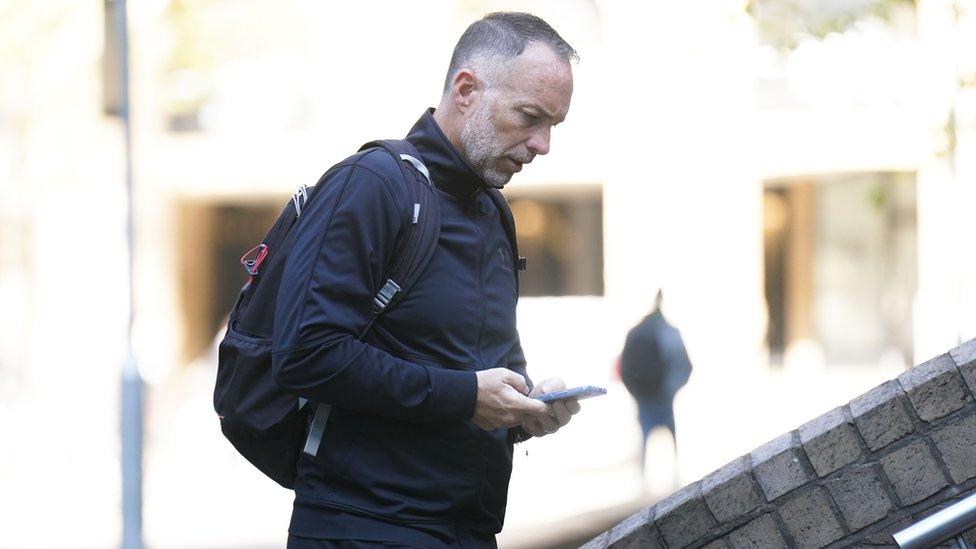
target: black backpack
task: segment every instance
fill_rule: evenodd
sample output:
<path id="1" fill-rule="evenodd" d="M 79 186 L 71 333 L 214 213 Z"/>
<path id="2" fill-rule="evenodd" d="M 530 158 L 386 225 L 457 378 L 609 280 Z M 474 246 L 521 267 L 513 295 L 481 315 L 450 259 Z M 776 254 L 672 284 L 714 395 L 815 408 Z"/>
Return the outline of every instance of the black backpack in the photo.
<path id="1" fill-rule="evenodd" d="M 672 397 L 688 380 L 692 370 L 692 366 L 679 331 L 668 323 L 660 312 L 656 311 L 644 319 L 628 333 L 623 351 L 620 357 L 620 376 L 627 390 L 636 398 Z"/>
<path id="2" fill-rule="evenodd" d="M 214 402 L 223 434 L 243 456 L 265 474 L 286 488 L 292 488 L 296 477 L 297 462 L 303 449 L 314 455 L 318 441 L 306 441 L 310 403 L 281 390 L 274 381 L 271 357 L 273 324 L 277 294 L 284 267 L 294 239 L 294 229 L 303 211 L 311 206 L 321 187 L 329 182 L 336 166 L 321 177 L 313 188 L 302 187 L 285 208 L 260 244 L 242 258 L 242 263 L 250 275 L 229 315 L 227 330 L 219 346 Z M 402 198 L 413 222 L 400 232 L 394 250 L 394 260 L 385 284 L 374 297 L 374 316 L 358 336 L 361 340 L 379 316 L 392 308 L 413 285 L 429 262 L 439 237 L 440 219 L 439 203 L 428 172 L 420 160 L 420 155 L 408 141 L 371 141 L 360 149 L 381 148 L 395 157 L 403 176 Z M 318 404 L 313 430 L 319 426 L 319 437 L 329 410 L 328 404 Z"/>

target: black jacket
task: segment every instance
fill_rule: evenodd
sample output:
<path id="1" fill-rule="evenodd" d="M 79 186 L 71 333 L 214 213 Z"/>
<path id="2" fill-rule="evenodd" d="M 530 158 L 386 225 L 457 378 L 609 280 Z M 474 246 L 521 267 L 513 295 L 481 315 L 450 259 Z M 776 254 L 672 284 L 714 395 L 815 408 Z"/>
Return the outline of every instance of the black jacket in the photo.
<path id="1" fill-rule="evenodd" d="M 372 298 L 384 282 L 396 236 L 406 214 L 392 187 L 403 184 L 393 157 L 376 148 L 345 159 L 301 219 L 278 294 L 273 359 L 277 383 L 293 394 L 333 406 L 317 457 L 302 456 L 296 488 L 296 509 L 290 533 L 311 537 L 327 537 L 338 531 L 351 538 L 385 539 L 381 533 L 370 538 L 346 516 L 379 518 L 396 523 L 461 526 L 495 534 L 502 529 L 513 450 L 504 428 L 487 433 L 471 423 L 477 391 L 475 371 L 504 366 L 525 375 L 525 362 L 514 323 L 517 291 L 512 247 L 484 182 L 461 158 L 434 122 L 431 108 L 413 127 L 406 138 L 418 149 L 436 185 L 441 207 L 441 231 L 435 254 L 418 282 L 396 307 L 378 321 L 363 343 L 355 338 L 370 319 Z"/>

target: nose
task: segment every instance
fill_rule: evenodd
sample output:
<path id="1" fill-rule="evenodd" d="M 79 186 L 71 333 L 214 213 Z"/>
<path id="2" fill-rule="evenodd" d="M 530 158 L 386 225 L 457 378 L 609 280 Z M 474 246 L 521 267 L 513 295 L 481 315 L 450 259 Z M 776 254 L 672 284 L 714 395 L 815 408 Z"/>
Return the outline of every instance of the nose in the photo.
<path id="1" fill-rule="evenodd" d="M 548 153 L 550 148 L 550 129 L 547 127 L 535 132 L 531 135 L 526 143 L 527 148 L 535 155 L 544 155 Z"/>

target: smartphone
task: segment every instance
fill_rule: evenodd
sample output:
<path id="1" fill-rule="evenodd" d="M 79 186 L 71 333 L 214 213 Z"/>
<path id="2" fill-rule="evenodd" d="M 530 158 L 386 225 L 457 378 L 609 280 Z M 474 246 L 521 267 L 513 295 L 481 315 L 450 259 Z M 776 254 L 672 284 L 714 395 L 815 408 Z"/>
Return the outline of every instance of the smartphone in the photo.
<path id="1" fill-rule="evenodd" d="M 604 388 L 593 386 L 582 386 L 563 390 L 544 394 L 534 397 L 539 400 L 547 403 L 565 399 L 576 399 L 578 400 L 603 395 L 607 392 Z"/>

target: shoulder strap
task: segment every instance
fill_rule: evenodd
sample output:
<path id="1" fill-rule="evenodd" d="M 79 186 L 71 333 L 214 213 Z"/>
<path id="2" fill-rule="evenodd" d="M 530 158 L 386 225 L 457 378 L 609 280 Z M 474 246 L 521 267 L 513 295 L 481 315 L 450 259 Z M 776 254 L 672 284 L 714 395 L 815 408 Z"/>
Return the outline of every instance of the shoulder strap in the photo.
<path id="1" fill-rule="evenodd" d="M 394 250 L 394 259 L 388 273 L 386 282 L 374 299 L 375 318 L 391 308 L 406 294 L 419 278 L 433 255 L 439 237 L 440 225 L 440 214 L 439 203 L 428 171 L 415 147 L 406 140 L 382 140 L 366 143 L 361 149 L 382 148 L 396 158 L 403 178 L 409 222 Z M 415 169 L 410 170 L 407 165 Z"/>
<path id="2" fill-rule="evenodd" d="M 487 189 L 486 193 L 490 197 L 499 213 L 500 218 L 505 232 L 511 245 L 514 262 L 514 275 L 516 279 L 516 287 L 517 293 L 519 288 L 519 272 L 524 269 L 524 261 L 520 256 L 517 241 L 515 222 L 511 209 L 506 199 L 498 189 L 492 187 Z"/>
<path id="3" fill-rule="evenodd" d="M 387 280 L 374 298 L 374 314 L 358 336 L 362 339 L 381 315 L 395 306 L 417 281 L 432 257 L 439 237 L 440 227 L 440 214 L 439 203 L 427 169 L 415 147 L 406 140 L 379 140 L 364 144 L 359 151 L 374 148 L 381 148 L 393 156 L 400 170 L 409 221 L 394 248 L 394 260 L 387 274 Z M 332 407 L 329 403 L 318 403 L 315 410 L 303 451 L 313 457 L 317 454 Z M 413 167 L 412 171 L 406 167 L 407 163 Z"/>

